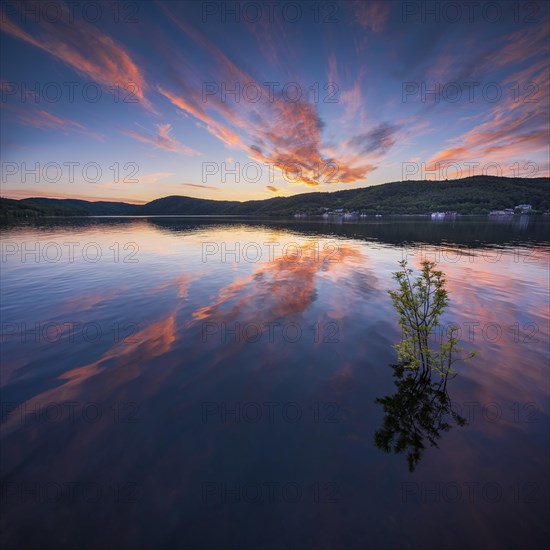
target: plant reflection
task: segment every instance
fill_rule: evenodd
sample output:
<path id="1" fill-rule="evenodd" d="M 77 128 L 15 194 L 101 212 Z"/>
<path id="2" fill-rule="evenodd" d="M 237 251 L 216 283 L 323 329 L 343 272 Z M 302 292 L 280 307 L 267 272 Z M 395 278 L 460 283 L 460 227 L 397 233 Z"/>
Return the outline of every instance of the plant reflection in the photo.
<path id="1" fill-rule="evenodd" d="M 473 352 L 461 358 L 455 329 L 451 328 L 445 335 L 436 336 L 436 329 L 439 325 L 439 318 L 449 302 L 443 273 L 435 270 L 433 263 L 423 261 L 421 273 L 415 281 L 411 281 L 412 270 L 406 267 L 406 262 L 400 262 L 402 270 L 395 273 L 393 278 L 398 282 L 399 288 L 388 292 L 399 315 L 399 323 L 403 332 L 403 338 L 395 347 L 398 354 L 399 363 L 392 366 L 397 390 L 394 394 L 375 399 L 376 403 L 382 405 L 385 415 L 382 426 L 374 435 L 376 446 L 386 452 L 406 453 L 409 471 L 414 471 L 427 445 L 438 447 L 438 441 L 444 432 L 449 431 L 454 423 L 463 427 L 467 421 L 452 409 L 452 402 L 447 389 L 447 382 L 457 374 L 452 368 L 454 362 L 475 356 Z"/>
<path id="2" fill-rule="evenodd" d="M 399 454 L 406 452 L 409 471 L 414 471 L 426 447 L 426 441 L 432 446 L 438 447 L 437 442 L 443 433 L 449 431 L 453 421 L 460 426 L 466 425 L 466 420 L 452 410 L 452 403 L 446 388 L 448 375 L 442 377 L 437 381 L 426 380 L 419 376 L 418 372 L 411 375 L 403 365 L 393 365 L 397 393 L 376 399 L 376 403 L 381 404 L 386 415 L 383 422 L 383 426 L 375 434 L 375 445 L 386 452 L 392 452 Z"/>

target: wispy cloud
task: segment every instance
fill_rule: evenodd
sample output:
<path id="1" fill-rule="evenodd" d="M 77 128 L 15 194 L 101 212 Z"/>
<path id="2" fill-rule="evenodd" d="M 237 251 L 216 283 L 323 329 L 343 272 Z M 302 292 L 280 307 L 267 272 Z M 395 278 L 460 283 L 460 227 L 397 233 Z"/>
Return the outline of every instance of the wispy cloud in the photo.
<path id="1" fill-rule="evenodd" d="M 183 64 L 173 66 L 174 86 L 158 86 L 158 91 L 186 114 L 193 117 L 211 133 L 228 146 L 243 149 L 253 160 L 273 166 L 284 173 L 292 173 L 291 180 L 299 184 L 317 186 L 321 183 L 350 183 L 366 179 L 368 173 L 376 167 L 364 162 L 357 155 L 340 152 L 337 158 L 325 155 L 322 135 L 324 126 L 316 105 L 304 99 L 290 101 L 280 93 L 268 94 L 265 89 L 259 101 L 224 101 L 219 94 L 213 94 L 205 98 L 203 94 L 204 72 L 210 70 L 202 66 L 194 69 L 188 66 L 182 71 Z M 165 8 L 165 12 L 175 24 L 205 52 L 210 56 L 212 80 L 216 83 L 252 83 L 262 90 L 262 84 L 230 60 L 220 49 L 197 30 Z"/>
<path id="2" fill-rule="evenodd" d="M 386 0 L 354 0 L 352 3 L 352 7 L 357 21 L 360 25 L 376 33 L 383 31 L 390 12 L 390 3 Z"/>
<path id="3" fill-rule="evenodd" d="M 181 186 L 184 187 L 196 189 L 203 189 L 217 191 L 221 189 L 219 187 L 206 185 L 189 183 L 182 183 Z"/>
<path id="4" fill-rule="evenodd" d="M 384 154 L 396 143 L 396 134 L 399 129 L 397 125 L 386 123 L 382 123 L 371 130 L 353 137 L 348 142 L 350 146 L 354 147 L 360 152 L 364 154 Z"/>
<path id="5" fill-rule="evenodd" d="M 39 23 L 35 25 L 35 32 L 31 35 L 3 14 L 1 30 L 10 35 L 48 53 L 74 70 L 79 74 L 96 82 L 106 89 L 117 86 L 125 87 L 133 82 L 135 95 L 141 104 L 147 108 L 153 110 L 152 104 L 144 95 L 147 85 L 142 71 L 126 49 L 94 25 L 75 20 L 71 17 L 64 3 L 56 3 L 63 16 L 53 23 L 48 22 L 46 17 L 39 18 Z"/>
<path id="6" fill-rule="evenodd" d="M 75 130 L 84 131 L 87 129 L 82 125 L 72 120 L 51 114 L 44 110 L 40 109 L 36 109 L 29 113 L 27 112 L 19 114 L 17 118 L 22 123 L 40 128 L 52 128 L 64 130 Z"/>
<path id="7" fill-rule="evenodd" d="M 507 165 L 522 159 L 530 160 L 534 154 L 548 151 L 548 126 L 550 95 L 550 78 L 547 63 L 536 63 L 508 77 L 511 82 L 529 82 L 530 90 L 528 100 L 524 97 L 507 97 L 483 115 L 481 122 L 464 133 L 450 139 L 447 146 L 436 153 L 428 162 L 429 167 L 439 164 L 455 162 L 473 161 L 494 162 Z"/>
<path id="8" fill-rule="evenodd" d="M 157 148 L 163 149 L 173 153 L 177 153 L 187 155 L 200 155 L 200 153 L 180 142 L 171 135 L 172 129 L 171 124 L 157 124 L 157 135 L 152 135 L 132 130 L 122 130 L 123 134 L 144 143 L 150 144 Z"/>
<path id="9" fill-rule="evenodd" d="M 42 109 L 30 107 L 26 109 L 10 106 L 7 109 L 16 113 L 16 118 L 18 122 L 25 125 L 43 129 L 53 129 L 61 131 L 65 133 L 79 133 L 97 140 L 104 140 L 104 136 L 92 131 L 85 126 L 75 121 L 68 118 L 55 115 Z"/>

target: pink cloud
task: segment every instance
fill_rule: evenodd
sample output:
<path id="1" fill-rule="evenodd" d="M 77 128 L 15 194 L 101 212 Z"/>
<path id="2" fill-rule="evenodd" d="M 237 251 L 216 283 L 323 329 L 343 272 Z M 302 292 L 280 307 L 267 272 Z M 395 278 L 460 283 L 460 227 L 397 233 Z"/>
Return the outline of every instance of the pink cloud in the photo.
<path id="1" fill-rule="evenodd" d="M 81 75 L 91 79 L 107 89 L 116 86 L 126 88 L 132 82 L 136 98 L 147 108 L 153 110 L 151 103 L 145 98 L 144 93 L 147 87 L 143 73 L 125 49 L 111 38 L 99 31 L 97 27 L 81 22 L 74 22 L 68 23 L 71 19 L 69 15 L 53 23 L 49 23 L 45 18 L 41 18 L 36 32 L 32 35 L 26 32 L 20 27 L 5 17 L 2 22 L 1 30 L 12 36 L 48 53 L 61 61 Z M 66 7 L 60 3 L 60 7 L 65 13 Z"/>
<path id="2" fill-rule="evenodd" d="M 356 19 L 360 25 L 376 33 L 383 31 L 390 12 L 390 4 L 385 0 L 361 0 L 357 1 L 353 0 L 352 6 Z"/>
<path id="3" fill-rule="evenodd" d="M 50 113 L 42 109 L 34 108 L 29 108 L 32 110 L 24 110 L 9 105 L 8 109 L 15 112 L 18 122 L 25 125 L 43 129 L 49 128 L 59 130 L 65 132 L 76 132 L 98 140 L 103 140 L 104 136 L 90 130 L 85 126 L 73 120 Z"/>
<path id="4" fill-rule="evenodd" d="M 349 183 L 366 179 L 367 174 L 376 168 L 351 152 L 344 151 L 335 158 L 325 156 L 322 135 L 324 125 L 318 114 L 317 106 L 302 98 L 295 101 L 290 101 L 277 92 L 272 94 L 251 75 L 240 69 L 221 51 L 195 28 L 191 28 L 186 22 L 175 17 L 165 8 L 167 14 L 178 27 L 200 47 L 203 52 L 209 54 L 210 67 L 204 63 L 199 67 L 191 67 L 187 58 L 173 65 L 174 86 L 157 87 L 158 91 L 188 116 L 193 117 L 213 135 L 228 146 L 242 149 L 254 160 L 274 166 L 295 183 L 316 186 L 322 183 Z M 262 92 L 259 101 L 233 100 L 229 97 L 222 99 L 220 92 L 203 97 L 204 71 L 212 75 L 212 88 L 220 90 L 223 84 L 232 89 L 236 85 L 253 85 Z M 356 96 L 349 102 L 357 101 Z"/>
<path id="5" fill-rule="evenodd" d="M 504 84 L 516 83 L 527 84 L 527 88 L 521 92 L 520 97 L 511 96 L 504 98 L 489 111 L 482 121 L 467 132 L 456 138 L 445 148 L 436 153 L 428 162 L 429 170 L 437 163 L 471 161 L 483 160 L 484 163 L 495 162 L 502 165 L 503 173 L 508 165 L 522 159 L 532 160 L 534 154 L 548 151 L 548 125 L 550 94 L 550 78 L 547 62 L 543 60 L 509 75 Z M 544 175 L 537 172 L 538 176 Z"/>

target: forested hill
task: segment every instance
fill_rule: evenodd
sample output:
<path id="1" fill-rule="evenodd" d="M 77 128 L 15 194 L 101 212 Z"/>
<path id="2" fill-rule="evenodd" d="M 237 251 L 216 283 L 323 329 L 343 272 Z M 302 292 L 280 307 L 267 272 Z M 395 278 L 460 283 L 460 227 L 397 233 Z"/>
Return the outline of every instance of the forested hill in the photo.
<path id="1" fill-rule="evenodd" d="M 137 205 L 120 202 L 94 202 L 72 199 L 29 198 L 18 201 L 2 199 L 0 205 L 2 217 L 14 218 L 59 215 L 234 215 L 290 216 L 297 214 L 317 215 L 326 210 L 340 209 L 369 214 L 425 214 L 436 211 L 456 211 L 463 214 L 485 214 L 493 210 L 512 208 L 520 204 L 531 204 L 534 212 L 545 212 L 550 210 L 550 178 L 509 178 L 489 176 L 475 176 L 461 179 L 444 181 L 403 181 L 343 191 L 305 193 L 292 196 L 242 202 L 201 199 L 183 196 L 171 196 L 154 200 L 144 205 Z"/>

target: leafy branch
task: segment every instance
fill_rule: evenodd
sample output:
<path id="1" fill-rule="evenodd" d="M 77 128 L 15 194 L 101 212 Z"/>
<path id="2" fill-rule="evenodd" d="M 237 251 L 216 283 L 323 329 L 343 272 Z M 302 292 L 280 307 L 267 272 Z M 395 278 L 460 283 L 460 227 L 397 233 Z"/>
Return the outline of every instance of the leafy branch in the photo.
<path id="1" fill-rule="evenodd" d="M 450 375 L 457 374 L 452 368 L 453 363 L 475 356 L 475 351 L 464 357 L 455 357 L 459 352 L 457 333 L 458 328 L 452 327 L 441 337 L 438 348 L 432 344 L 436 329 L 440 324 L 439 318 L 449 303 L 448 293 L 445 288 L 446 280 L 442 271 L 436 270 L 433 262 L 423 261 L 420 275 L 414 281 L 411 277 L 414 271 L 407 267 L 407 261 L 400 261 L 401 270 L 394 273 L 393 277 L 398 282 L 398 290 L 388 290 L 394 306 L 399 315 L 399 321 L 403 334 L 402 340 L 395 346 L 400 364 L 407 368 L 415 370 L 420 377 L 421 381 L 430 379 L 434 371 L 446 379 Z"/>

